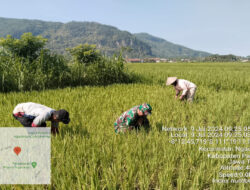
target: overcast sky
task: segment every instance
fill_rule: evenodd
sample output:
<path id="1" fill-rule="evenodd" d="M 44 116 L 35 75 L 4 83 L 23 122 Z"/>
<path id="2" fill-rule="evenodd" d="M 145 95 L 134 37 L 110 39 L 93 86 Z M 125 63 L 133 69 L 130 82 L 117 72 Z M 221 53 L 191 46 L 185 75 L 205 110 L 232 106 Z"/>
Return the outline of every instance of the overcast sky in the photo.
<path id="1" fill-rule="evenodd" d="M 1 0 L 0 13 L 0 17 L 36 19 L 47 21 L 58 21 L 62 22 L 77 21 L 93 21 L 117 27 L 119 29 L 128 31 L 134 33 L 145 32 L 155 36 L 163 38 L 168 41 L 188 47 L 197 50 L 207 51 L 211 53 L 226 54 L 232 54 L 244 56 L 250 55 L 250 0 L 44 0 L 40 1 L 36 0 Z"/>

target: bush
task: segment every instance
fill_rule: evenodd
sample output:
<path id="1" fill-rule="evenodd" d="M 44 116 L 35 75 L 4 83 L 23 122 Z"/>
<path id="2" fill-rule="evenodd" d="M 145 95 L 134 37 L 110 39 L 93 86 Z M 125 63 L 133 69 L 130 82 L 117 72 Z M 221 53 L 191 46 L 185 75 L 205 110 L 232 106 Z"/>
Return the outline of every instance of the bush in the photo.
<path id="1" fill-rule="evenodd" d="M 13 91 L 42 90 L 49 88 L 56 88 L 70 86 L 93 85 L 107 85 L 115 83 L 123 83 L 132 82 L 133 75 L 128 74 L 124 67 L 124 60 L 121 54 L 118 56 L 114 55 L 111 59 L 100 54 L 95 45 L 90 45 L 86 44 L 77 46 L 68 50 L 71 55 L 72 60 L 68 63 L 62 55 L 55 54 L 44 48 L 47 40 L 39 36 L 33 36 L 30 32 L 22 35 L 20 39 L 14 39 L 10 35 L 5 39 L 1 37 L 0 44 L 0 91 L 4 92 Z"/>
<path id="2" fill-rule="evenodd" d="M 63 56 L 60 56 L 52 53 L 47 49 L 44 48 L 46 40 L 40 36 L 34 37 L 29 33 L 27 34 L 23 34 L 20 39 L 15 39 L 8 35 L 6 39 L 2 38 L 0 41 L 0 45 L 2 46 L 0 54 L 0 63 L 1 88 L 1 92 L 12 91 L 41 90 L 43 89 L 61 87 L 65 85 L 65 81 L 68 81 L 69 69 Z"/>
<path id="3" fill-rule="evenodd" d="M 118 56 L 115 55 L 111 58 L 106 57 L 101 55 L 94 45 L 84 44 L 68 50 L 72 56 L 71 67 L 71 71 L 72 71 L 71 75 L 73 80 L 73 84 L 80 85 L 86 84 L 89 85 L 108 85 L 114 83 L 130 82 L 129 75 L 124 68 L 124 60 L 121 54 Z"/>

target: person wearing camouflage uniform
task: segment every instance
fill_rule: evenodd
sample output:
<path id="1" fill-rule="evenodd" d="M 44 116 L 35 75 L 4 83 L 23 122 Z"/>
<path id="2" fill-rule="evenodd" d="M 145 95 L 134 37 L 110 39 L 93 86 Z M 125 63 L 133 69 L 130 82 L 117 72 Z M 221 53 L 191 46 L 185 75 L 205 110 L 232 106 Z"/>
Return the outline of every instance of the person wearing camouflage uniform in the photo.
<path id="1" fill-rule="evenodd" d="M 114 124 L 115 132 L 118 133 L 123 133 L 127 131 L 130 131 L 134 129 L 139 130 L 141 126 L 144 126 L 146 130 L 147 129 L 149 128 L 149 122 L 147 118 L 147 115 L 152 113 L 152 108 L 149 104 L 145 103 L 144 104 L 136 106 L 125 112 L 118 118 Z"/>

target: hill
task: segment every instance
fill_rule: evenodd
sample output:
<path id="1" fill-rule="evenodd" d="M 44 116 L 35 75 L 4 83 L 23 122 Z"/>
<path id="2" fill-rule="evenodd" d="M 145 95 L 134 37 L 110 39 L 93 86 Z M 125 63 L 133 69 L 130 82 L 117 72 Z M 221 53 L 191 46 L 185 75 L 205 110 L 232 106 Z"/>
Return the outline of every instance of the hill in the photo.
<path id="1" fill-rule="evenodd" d="M 120 51 L 126 47 L 127 49 L 124 53 L 126 57 L 136 57 L 140 58 L 147 57 L 202 57 L 210 55 L 210 54 L 203 52 L 192 50 L 188 48 L 168 42 L 166 40 L 143 33 L 137 34 L 132 34 L 126 31 L 121 31 L 115 27 L 101 24 L 94 22 L 71 22 L 67 23 L 53 22 L 48 22 L 37 20 L 18 19 L 0 18 L 0 37 L 5 37 L 9 34 L 18 39 L 24 32 L 30 32 L 34 35 L 41 35 L 44 37 L 49 39 L 47 46 L 50 49 L 61 54 L 65 53 L 65 48 L 73 47 L 81 43 L 96 44 L 98 49 L 105 54 L 109 56 Z"/>
<path id="2" fill-rule="evenodd" d="M 210 55 L 210 54 L 205 52 L 199 51 L 195 51 L 189 48 L 169 42 L 161 38 L 156 37 L 148 34 L 146 33 L 136 33 L 138 34 L 134 34 L 138 39 L 146 43 L 151 46 L 152 54 L 156 57 L 166 57 L 170 58 L 181 57 L 205 57 Z"/>

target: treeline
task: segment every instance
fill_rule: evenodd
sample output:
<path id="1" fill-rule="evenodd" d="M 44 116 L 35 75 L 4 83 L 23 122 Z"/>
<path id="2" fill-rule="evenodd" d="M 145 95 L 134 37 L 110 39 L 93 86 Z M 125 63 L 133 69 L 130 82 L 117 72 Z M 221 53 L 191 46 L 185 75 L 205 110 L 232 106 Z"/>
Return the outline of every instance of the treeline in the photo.
<path id="1" fill-rule="evenodd" d="M 68 86 L 91 85 L 106 85 L 114 83 L 127 83 L 133 80 L 131 75 L 124 69 L 124 60 L 121 55 L 115 55 L 111 58 L 105 57 L 96 49 L 95 45 L 90 45 L 86 44 L 67 49 L 70 54 L 71 59 L 68 59 L 61 55 L 56 54 L 45 48 L 47 41 L 48 40 L 40 36 L 34 36 L 30 33 L 24 33 L 19 39 L 13 38 L 10 34 L 5 38 L 0 39 L 0 92 L 16 91 L 39 90 L 50 88 L 59 88 Z"/>
<path id="2" fill-rule="evenodd" d="M 204 58 L 203 61 L 206 62 L 233 62 L 240 61 L 240 57 L 230 54 L 228 55 L 221 55 L 215 54 Z"/>

